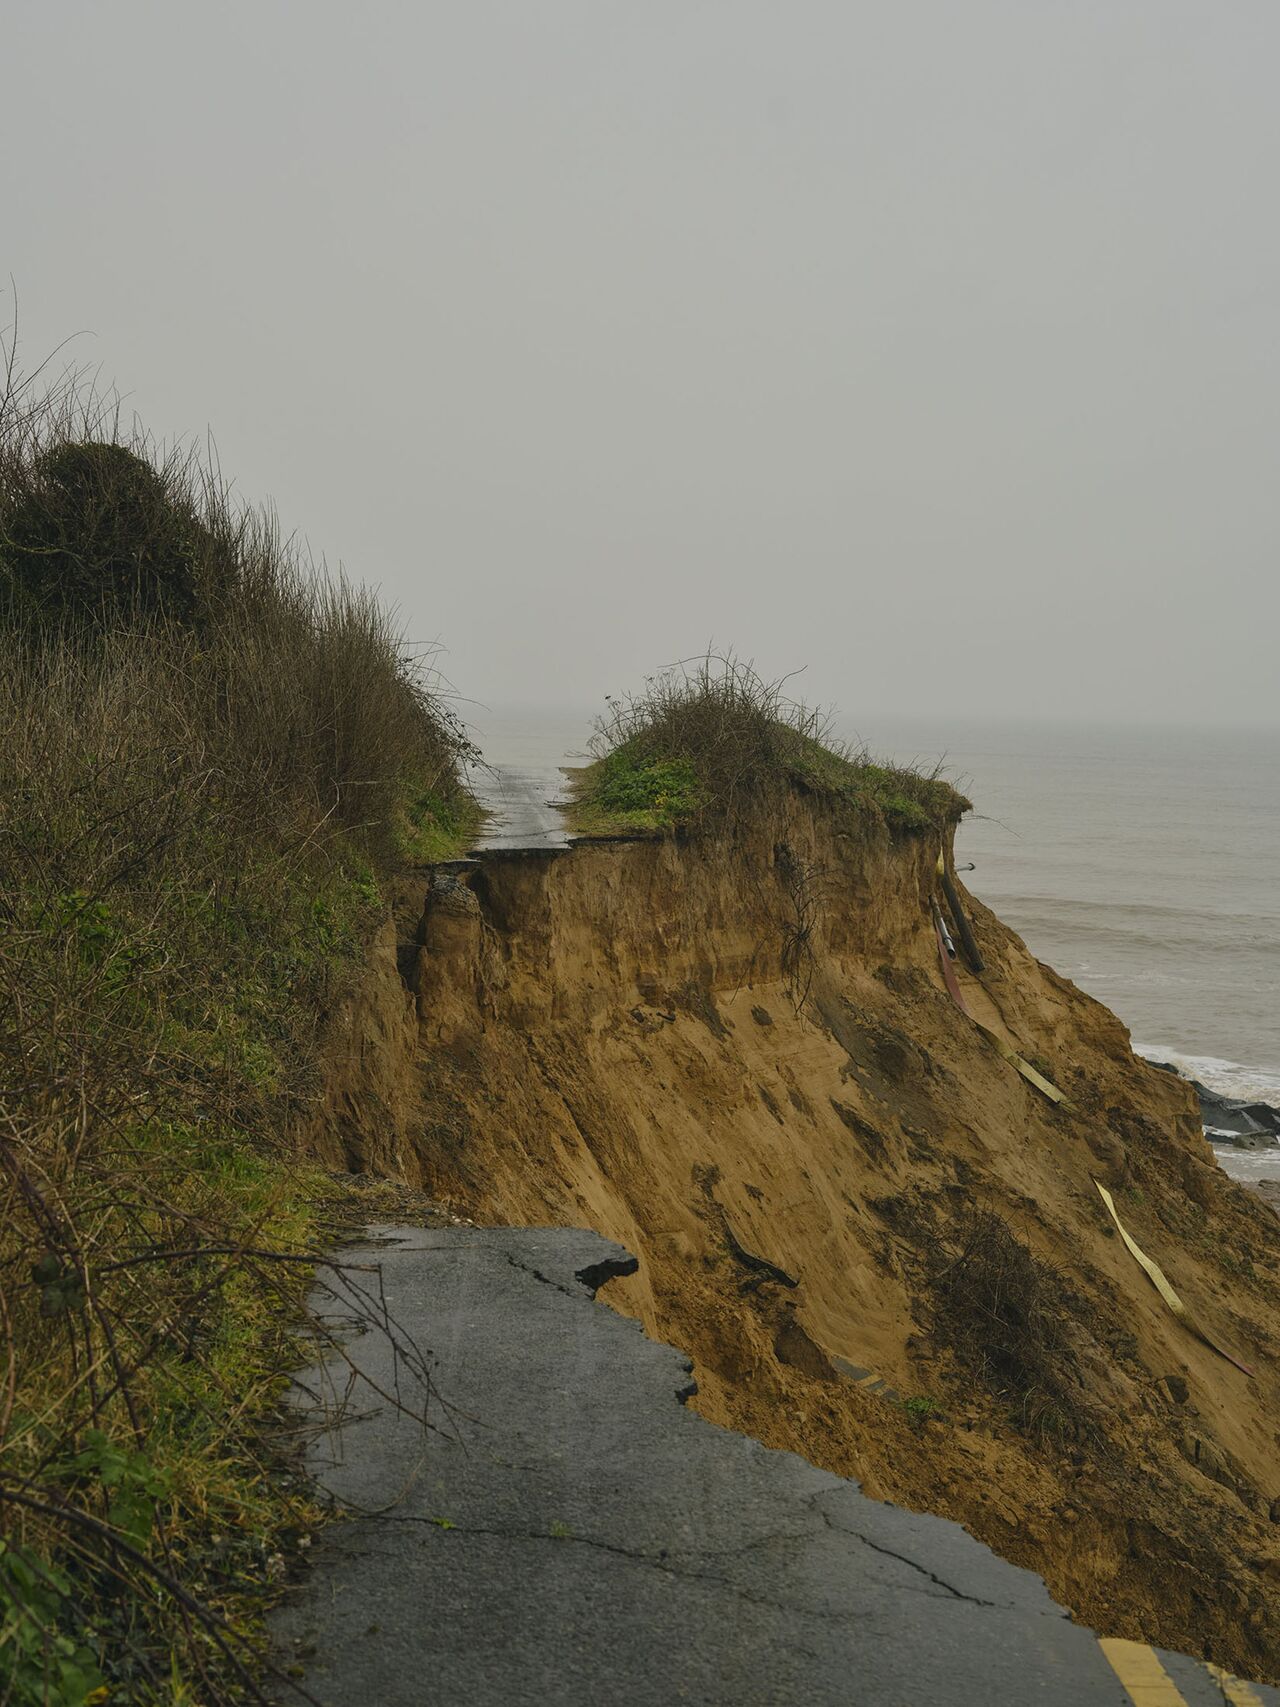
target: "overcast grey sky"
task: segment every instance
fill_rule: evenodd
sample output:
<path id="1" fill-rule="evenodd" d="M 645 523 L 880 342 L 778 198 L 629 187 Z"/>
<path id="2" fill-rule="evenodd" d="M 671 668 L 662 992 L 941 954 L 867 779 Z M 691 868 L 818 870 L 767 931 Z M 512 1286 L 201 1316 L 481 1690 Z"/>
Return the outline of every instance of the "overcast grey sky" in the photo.
<path id="1" fill-rule="evenodd" d="M 449 675 L 478 700 L 589 704 L 713 638 L 739 647 L 771 674 L 806 665 L 805 694 L 859 717 L 900 713 L 1275 721 L 1280 524 L 1280 6 L 1269 0 L 466 0 L 447 4 L 8 0 L 0 129 L 0 269 L 16 277 L 28 357 L 83 327 L 75 354 L 100 366 L 159 434 L 212 433 L 246 496 L 274 495 L 286 524 L 398 603 L 414 636 L 445 642 Z"/>

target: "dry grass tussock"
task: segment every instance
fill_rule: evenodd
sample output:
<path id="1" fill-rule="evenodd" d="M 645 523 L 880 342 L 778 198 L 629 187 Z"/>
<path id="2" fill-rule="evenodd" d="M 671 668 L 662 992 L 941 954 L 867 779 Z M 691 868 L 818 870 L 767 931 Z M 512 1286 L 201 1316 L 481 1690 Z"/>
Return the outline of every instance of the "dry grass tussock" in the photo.
<path id="1" fill-rule="evenodd" d="M 957 818 L 969 804 L 937 775 L 873 762 L 867 754 L 833 737 L 830 714 L 790 697 L 787 679 L 767 680 L 751 664 L 731 654 L 710 653 L 677 664 L 648 679 L 642 692 L 609 699 L 607 710 L 597 722 L 592 748 L 595 761 L 584 775 L 573 812 L 583 833 L 723 826 L 746 814 L 755 817 L 786 792 L 799 789 L 879 819 L 896 832 L 922 830 Z"/>
<path id="2" fill-rule="evenodd" d="M 53 386 L 22 379 L 11 356 L 0 418 L 0 1703 L 215 1702 L 256 1694 L 253 1614 L 271 1580 L 280 1526 L 305 1519 L 261 1431 L 290 1365 L 307 1275 L 336 1207 L 336 1187 L 290 1154 L 290 1126 L 317 1088 L 322 1017 L 354 969 L 366 931 L 382 912 L 379 877 L 397 862 L 438 852 L 470 811 L 460 777 L 470 746 L 429 676 L 371 596 L 310 570 L 267 515 L 237 505 L 209 461 L 154 446 L 70 376 Z M 362 1282 L 334 1270 L 359 1311 Z"/>

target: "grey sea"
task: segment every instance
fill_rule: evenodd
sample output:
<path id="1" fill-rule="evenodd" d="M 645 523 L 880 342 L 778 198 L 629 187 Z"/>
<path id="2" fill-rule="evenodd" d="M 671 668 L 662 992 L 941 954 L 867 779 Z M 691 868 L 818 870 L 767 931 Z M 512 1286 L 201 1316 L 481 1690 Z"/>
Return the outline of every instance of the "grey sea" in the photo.
<path id="1" fill-rule="evenodd" d="M 964 879 L 1044 960 L 1113 1009 L 1129 1026 L 1137 1052 L 1172 1064 L 1226 1095 L 1280 1103 L 1280 729 L 1164 728 L 861 719 L 837 717 L 834 733 L 866 745 L 874 756 L 940 766 L 975 804 L 958 837 L 957 859 L 976 866 Z M 582 764 L 591 731 L 590 712 L 507 709 L 474 712 L 475 729 L 488 761 L 554 793 L 561 765 Z M 1279 1148 L 1254 1152 L 1219 1150 L 1219 1160 L 1238 1178 L 1280 1177 Z"/>

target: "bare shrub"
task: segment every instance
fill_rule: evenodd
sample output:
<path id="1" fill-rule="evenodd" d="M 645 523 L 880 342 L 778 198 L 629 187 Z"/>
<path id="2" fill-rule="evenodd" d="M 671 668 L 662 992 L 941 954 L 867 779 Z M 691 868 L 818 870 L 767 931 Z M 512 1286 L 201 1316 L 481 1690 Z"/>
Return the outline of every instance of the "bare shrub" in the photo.
<path id="1" fill-rule="evenodd" d="M 957 1218 L 941 1248 L 941 1262 L 932 1277 L 937 1330 L 960 1361 L 1009 1407 L 1018 1424 L 1031 1434 L 1076 1434 L 1085 1423 L 1077 1401 L 1063 1280 L 1037 1259 L 997 1212 L 974 1209 Z"/>
<path id="2" fill-rule="evenodd" d="M 774 849 L 774 867 L 784 899 L 784 906 L 779 923 L 781 943 L 780 966 L 794 1010 L 799 1014 L 808 1000 L 816 969 L 814 940 L 832 896 L 833 884 L 825 865 L 798 858 L 790 844 L 784 841 Z"/>
<path id="3" fill-rule="evenodd" d="M 188 622 L 197 616 L 197 572 L 205 544 L 196 519 L 175 504 L 161 477 L 149 463 L 121 443 L 91 442 L 51 442 L 35 455 L 10 464 L 2 534 L 13 602 L 36 619 L 100 625 L 153 613 Z"/>

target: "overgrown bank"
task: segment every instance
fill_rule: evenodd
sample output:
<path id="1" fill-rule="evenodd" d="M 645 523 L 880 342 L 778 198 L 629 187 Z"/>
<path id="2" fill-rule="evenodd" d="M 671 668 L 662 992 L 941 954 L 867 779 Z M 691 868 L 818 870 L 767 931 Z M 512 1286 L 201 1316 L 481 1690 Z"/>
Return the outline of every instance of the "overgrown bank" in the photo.
<path id="1" fill-rule="evenodd" d="M 332 1177 L 297 1156 L 294 1135 L 321 1093 L 324 1024 L 362 965 L 365 941 L 384 916 L 388 873 L 457 850 L 475 821 L 460 769 L 471 753 L 461 728 L 372 597 L 315 572 L 279 534 L 271 515 L 235 504 L 212 468 L 183 453 L 163 453 L 71 383 L 40 395 L 13 371 L 0 407 L 0 1554 L 0 1700 L 21 1704 L 214 1702 L 244 1686 L 254 1663 L 253 1613 L 276 1572 L 277 1536 L 299 1513 L 260 1430 L 280 1391 L 310 1254 L 341 1205 Z"/>
<path id="2" fill-rule="evenodd" d="M 970 804 L 939 775 L 877 762 L 833 737 L 827 715 L 788 697 L 785 681 L 768 681 L 738 656 L 710 653 L 651 676 L 640 693 L 613 698 L 596 728 L 593 763 L 577 775 L 567 815 L 577 834 L 593 837 L 691 830 L 725 832 L 744 816 L 758 823 L 765 815 L 783 810 L 795 791 L 885 824 L 896 833 L 938 830 L 957 821 Z"/>

